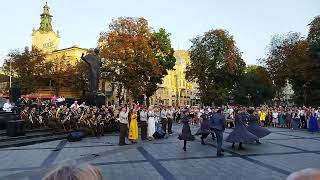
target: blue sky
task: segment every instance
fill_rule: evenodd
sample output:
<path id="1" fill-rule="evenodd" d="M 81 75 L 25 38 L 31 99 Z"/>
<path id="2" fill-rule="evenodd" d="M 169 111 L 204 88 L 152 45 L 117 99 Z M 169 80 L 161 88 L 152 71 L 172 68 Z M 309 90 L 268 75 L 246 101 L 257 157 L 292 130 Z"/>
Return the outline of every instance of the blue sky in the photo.
<path id="1" fill-rule="evenodd" d="M 316 15 L 320 15 L 320 0 L 163 0 L 159 1 L 149 0 L 48 0 L 50 11 L 53 16 L 53 28 L 60 31 L 61 39 L 60 49 L 76 45 L 86 48 L 95 47 L 100 31 L 106 31 L 111 20 L 121 16 L 144 17 L 149 21 L 150 26 L 157 30 L 158 28 L 163 27 L 172 34 L 171 38 L 174 49 L 188 49 L 190 46 L 190 39 L 202 34 L 210 29 L 222 28 L 227 30 L 234 38 L 243 55 L 245 62 L 249 64 L 256 64 L 258 58 L 264 57 L 266 52 L 266 48 L 270 41 L 272 35 L 286 33 L 290 31 L 299 32 L 303 35 L 307 35 L 308 29 L 308 25 Z M 40 16 L 46 0 L 1 0 L 0 5 L 0 20 L 1 24 L 0 43 L 0 64 L 2 64 L 7 53 L 12 49 L 22 48 L 31 45 L 31 36 L 32 28 L 39 28 Z"/>

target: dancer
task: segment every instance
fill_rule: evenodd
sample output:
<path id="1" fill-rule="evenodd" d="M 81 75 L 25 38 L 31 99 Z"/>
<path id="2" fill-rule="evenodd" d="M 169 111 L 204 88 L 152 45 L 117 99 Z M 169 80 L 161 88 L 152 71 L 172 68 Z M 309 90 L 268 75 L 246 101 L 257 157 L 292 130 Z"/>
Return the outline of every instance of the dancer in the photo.
<path id="1" fill-rule="evenodd" d="M 225 115 L 223 113 L 223 108 L 219 108 L 219 110 L 214 114 L 210 120 L 210 126 L 211 130 L 213 130 L 217 138 L 217 156 L 220 157 L 225 155 L 221 152 L 225 151 L 222 149 L 223 139 L 223 133 L 225 129 Z"/>
<path id="2" fill-rule="evenodd" d="M 205 145 L 204 139 L 208 137 L 209 134 L 211 134 L 214 141 L 215 138 L 214 133 L 211 129 L 210 131 L 209 117 L 209 113 L 208 109 L 205 109 L 203 114 L 200 117 L 201 122 L 201 126 L 200 127 L 195 135 L 201 135 L 201 144 L 204 145 Z"/>
<path id="3" fill-rule="evenodd" d="M 259 139 L 258 138 L 258 137 L 248 131 L 244 122 L 241 114 L 243 111 L 243 109 L 239 110 L 236 109 L 235 112 L 235 126 L 234 130 L 230 133 L 226 140 L 228 142 L 233 143 L 232 145 L 232 149 L 235 149 L 235 143 L 239 143 L 238 150 L 244 150 L 243 146 L 241 145 L 244 143 L 251 143 Z"/>
<path id="4" fill-rule="evenodd" d="M 268 129 L 260 127 L 258 123 L 259 119 L 255 113 L 254 115 L 254 109 L 249 109 L 248 112 L 250 114 L 249 119 L 249 126 L 247 128 L 249 132 L 255 135 L 259 138 L 259 139 L 255 141 L 257 142 L 255 143 L 260 144 L 262 143 L 258 140 L 261 138 L 266 136 L 270 134 L 271 133 Z"/>
<path id="5" fill-rule="evenodd" d="M 195 138 L 191 133 L 190 127 L 189 123 L 190 123 L 192 119 L 191 118 L 189 115 L 189 111 L 186 109 L 183 111 L 184 115 L 182 119 L 181 118 L 181 123 L 183 123 L 182 132 L 183 133 L 179 134 L 179 140 L 183 140 L 184 142 L 183 150 L 186 151 L 187 140 L 188 141 L 194 141 L 195 139 Z"/>
<path id="6" fill-rule="evenodd" d="M 156 127 L 155 126 L 155 113 L 153 107 L 154 106 L 150 106 L 148 112 L 148 127 L 147 131 L 148 139 L 151 140 L 153 139 L 153 135 L 155 132 Z"/>

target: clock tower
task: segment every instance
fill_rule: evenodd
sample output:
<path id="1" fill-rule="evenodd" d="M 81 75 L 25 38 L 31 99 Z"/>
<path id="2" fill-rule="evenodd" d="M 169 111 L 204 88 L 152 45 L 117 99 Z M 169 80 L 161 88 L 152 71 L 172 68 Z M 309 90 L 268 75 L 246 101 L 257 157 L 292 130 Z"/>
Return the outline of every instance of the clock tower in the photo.
<path id="1" fill-rule="evenodd" d="M 43 8 L 43 12 L 40 16 L 40 20 L 41 20 L 39 29 L 35 30 L 36 29 L 33 29 L 32 36 L 32 48 L 36 48 L 43 51 L 44 52 L 49 53 L 59 48 L 59 44 L 60 40 L 59 32 L 54 32 L 51 24 L 53 16 L 49 13 L 49 9 L 50 9 L 46 2 L 45 6 Z"/>

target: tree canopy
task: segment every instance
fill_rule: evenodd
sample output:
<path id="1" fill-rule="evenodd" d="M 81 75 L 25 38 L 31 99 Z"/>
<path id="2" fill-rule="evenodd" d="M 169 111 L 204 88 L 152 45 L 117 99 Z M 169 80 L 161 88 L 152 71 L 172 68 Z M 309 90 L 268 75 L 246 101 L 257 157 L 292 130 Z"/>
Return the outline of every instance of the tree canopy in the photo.
<path id="1" fill-rule="evenodd" d="M 225 30 L 218 29 L 216 30 L 211 30 L 191 40 L 192 44 L 191 48 L 189 50 L 191 63 L 187 68 L 186 75 L 188 80 L 197 82 L 199 85 L 200 95 L 201 99 L 204 104 L 210 105 L 214 102 L 216 104 L 223 104 L 227 102 L 231 91 L 243 73 L 245 68 L 245 63 L 241 57 L 241 53 L 235 44 L 233 37 Z"/>
<path id="2" fill-rule="evenodd" d="M 175 63 L 175 59 L 173 55 L 174 51 L 171 46 L 171 42 L 169 38 L 170 34 L 168 33 L 162 27 L 158 32 L 152 31 L 152 27 L 149 27 L 147 20 L 143 18 L 125 17 L 121 17 L 116 20 L 113 20 L 109 26 L 109 30 L 101 33 L 98 42 L 101 49 L 101 56 L 106 59 L 107 62 L 103 69 L 106 72 L 112 77 L 113 81 L 118 82 L 126 89 L 129 90 L 135 100 L 138 96 L 144 94 L 150 97 L 158 88 L 157 84 L 161 83 L 163 77 L 167 74 L 167 70 L 172 69 Z"/>

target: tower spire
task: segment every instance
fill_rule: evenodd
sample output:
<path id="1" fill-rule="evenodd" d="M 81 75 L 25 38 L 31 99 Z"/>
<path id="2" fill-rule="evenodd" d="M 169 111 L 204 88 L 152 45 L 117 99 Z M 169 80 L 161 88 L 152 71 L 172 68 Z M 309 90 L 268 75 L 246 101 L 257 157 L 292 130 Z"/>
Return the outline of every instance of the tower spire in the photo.
<path id="1" fill-rule="evenodd" d="M 53 31 L 51 22 L 52 20 L 52 16 L 49 12 L 49 8 L 50 9 L 48 5 L 47 4 L 47 0 L 46 3 L 44 7 L 43 8 L 43 13 L 39 16 L 41 16 L 40 20 L 41 18 L 40 26 L 39 30 L 43 32 L 46 32 Z"/>

